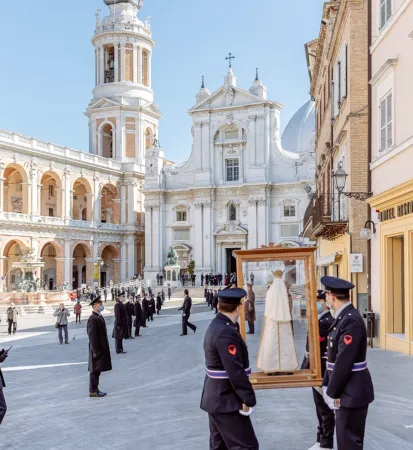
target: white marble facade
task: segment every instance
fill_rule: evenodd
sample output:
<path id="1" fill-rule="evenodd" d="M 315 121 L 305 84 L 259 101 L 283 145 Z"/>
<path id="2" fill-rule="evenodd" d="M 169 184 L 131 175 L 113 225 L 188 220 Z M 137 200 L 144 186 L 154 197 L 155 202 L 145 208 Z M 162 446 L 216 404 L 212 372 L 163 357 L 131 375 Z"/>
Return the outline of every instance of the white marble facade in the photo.
<path id="1" fill-rule="evenodd" d="M 195 271 L 199 284 L 201 273 L 225 273 L 233 270 L 232 251 L 236 249 L 253 249 L 272 242 L 298 242 L 301 231 L 301 224 L 308 202 L 308 193 L 313 187 L 315 168 L 313 153 L 314 141 L 314 112 L 312 102 L 307 103 L 294 117 L 292 125 L 287 128 L 288 142 L 308 143 L 306 148 L 283 149 L 280 134 L 280 113 L 283 106 L 267 99 L 267 90 L 257 76 L 251 88 L 246 90 L 237 87 L 236 78 L 230 67 L 221 87 L 211 94 L 203 84 L 196 98 L 196 104 L 189 112 L 193 122 L 192 130 L 193 142 L 191 156 L 183 164 L 175 165 L 165 158 L 165 151 L 155 145 L 147 151 L 145 184 L 146 229 L 145 236 L 146 258 L 145 277 L 152 279 L 164 268 L 169 247 L 174 247 L 178 254 L 181 267 L 186 268 L 190 260 L 195 261 Z M 299 135 L 297 140 L 291 139 L 294 134 L 294 127 Z"/>

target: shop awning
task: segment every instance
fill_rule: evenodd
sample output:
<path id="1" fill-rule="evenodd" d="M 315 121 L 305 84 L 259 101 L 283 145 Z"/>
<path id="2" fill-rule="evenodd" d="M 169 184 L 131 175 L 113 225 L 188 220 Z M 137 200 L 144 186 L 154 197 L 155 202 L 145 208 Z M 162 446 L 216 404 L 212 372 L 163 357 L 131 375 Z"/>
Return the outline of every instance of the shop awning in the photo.
<path id="1" fill-rule="evenodd" d="M 334 264 L 342 255 L 344 253 L 341 251 L 339 251 L 332 254 L 322 257 L 318 258 L 316 264 L 318 266 L 324 267 L 327 266 Z"/>

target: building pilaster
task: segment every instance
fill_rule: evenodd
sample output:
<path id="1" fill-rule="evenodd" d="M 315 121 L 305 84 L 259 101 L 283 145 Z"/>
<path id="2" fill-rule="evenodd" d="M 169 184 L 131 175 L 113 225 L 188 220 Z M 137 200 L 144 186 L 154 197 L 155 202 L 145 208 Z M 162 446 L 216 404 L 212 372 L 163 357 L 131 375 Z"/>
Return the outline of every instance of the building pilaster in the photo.
<path id="1" fill-rule="evenodd" d="M 135 239 L 134 235 L 129 235 L 128 238 L 127 242 L 128 262 L 128 277 L 129 281 L 135 274 L 135 262 L 136 258 L 135 257 Z"/>

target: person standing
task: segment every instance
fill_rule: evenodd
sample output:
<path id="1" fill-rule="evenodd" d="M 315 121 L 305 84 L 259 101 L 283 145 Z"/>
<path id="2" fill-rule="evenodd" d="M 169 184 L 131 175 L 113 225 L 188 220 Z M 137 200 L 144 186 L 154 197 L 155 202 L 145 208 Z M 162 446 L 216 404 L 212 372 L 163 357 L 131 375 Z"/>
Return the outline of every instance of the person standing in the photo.
<path id="1" fill-rule="evenodd" d="M 78 300 L 74 307 L 74 311 L 76 316 L 76 325 L 79 321 L 79 324 L 81 324 L 81 314 L 82 306 L 80 302 L 80 300 Z"/>
<path id="2" fill-rule="evenodd" d="M 88 368 L 90 375 L 89 392 L 90 397 L 103 397 L 107 395 L 99 390 L 99 382 L 101 373 L 104 372 L 111 371 L 112 369 L 110 350 L 105 320 L 101 313 L 104 309 L 100 295 L 89 304 L 92 306 L 92 313 L 87 324 L 87 332 L 89 339 L 89 364 Z"/>
<path id="3" fill-rule="evenodd" d="M 185 297 L 183 305 L 178 311 L 183 311 L 182 316 L 182 332 L 181 336 L 183 336 L 187 335 L 187 327 L 188 327 L 192 329 L 195 334 L 197 327 L 189 322 L 190 312 L 191 314 L 192 300 L 190 296 L 189 298 L 189 292 L 186 288 L 184 291 Z"/>
<path id="4" fill-rule="evenodd" d="M 13 331 L 13 335 L 16 333 L 17 329 L 17 323 L 18 311 L 14 303 L 11 303 L 11 304 L 7 310 L 8 326 L 8 334 L 11 335 Z"/>
<path id="5" fill-rule="evenodd" d="M 204 275 L 205 274 L 201 273 L 201 287 L 203 287 L 204 283 Z"/>
<path id="6" fill-rule="evenodd" d="M 159 315 L 162 308 L 162 300 L 161 295 L 159 292 L 156 299 L 156 314 Z"/>
<path id="7" fill-rule="evenodd" d="M 161 294 L 161 304 L 163 305 L 165 300 L 165 296 L 164 289 L 162 289 Z"/>
<path id="8" fill-rule="evenodd" d="M 159 272 L 156 276 L 157 283 L 158 287 L 160 283 L 160 277 Z"/>
<path id="9" fill-rule="evenodd" d="M 56 317 L 56 326 L 58 329 L 58 334 L 60 345 L 64 344 L 63 343 L 63 332 L 64 330 L 65 340 L 65 344 L 69 344 L 68 335 L 68 318 L 70 315 L 70 313 L 63 303 L 59 304 L 59 308 L 55 310 L 54 317 Z"/>
<path id="10" fill-rule="evenodd" d="M 367 351 L 367 332 L 364 320 L 358 311 L 352 304 L 350 300 L 350 290 L 356 286 L 345 280 L 333 277 L 325 276 L 320 281 L 325 286 L 327 304 L 334 312 L 334 321 L 329 330 L 327 345 L 328 358 L 327 363 L 327 370 L 323 380 L 323 396 L 326 403 L 335 413 L 338 450 L 356 450 L 363 448 L 366 422 L 369 404 L 374 401 L 374 389 L 370 373 L 367 367 L 366 355 Z"/>
<path id="11" fill-rule="evenodd" d="M 209 276 L 210 275 L 206 274 L 205 279 L 205 285 L 208 286 L 209 284 Z"/>
<path id="12" fill-rule="evenodd" d="M 218 299 L 218 292 L 213 293 L 212 289 L 211 291 L 211 299 L 212 309 L 215 309 L 215 314 L 218 314 L 218 304 L 219 300 Z"/>
<path id="13" fill-rule="evenodd" d="M 3 390 L 6 386 L 3 375 L 1 369 L 0 370 L 0 424 L 1 424 L 5 416 L 7 411 L 7 407 L 4 395 Z M 8 356 L 8 352 L 4 349 L 0 351 L 0 363 L 4 362 Z"/>
<path id="14" fill-rule="evenodd" d="M 247 285 L 247 299 L 245 302 L 245 314 L 247 322 L 248 322 L 249 330 L 247 334 L 254 334 L 255 332 L 256 311 L 255 310 L 255 294 L 253 290 L 253 285 L 249 283 Z"/>
<path id="15" fill-rule="evenodd" d="M 143 322 L 142 327 L 146 328 L 147 327 L 146 322 L 148 320 L 149 316 L 149 302 L 146 297 L 145 293 L 144 292 L 144 297 L 142 301 L 143 320 Z"/>
<path id="16" fill-rule="evenodd" d="M 334 439 L 335 417 L 334 413 L 326 404 L 321 393 L 323 391 L 319 388 L 313 388 L 312 390 L 318 423 L 317 443 L 308 450 L 324 449 L 328 449 L 332 450 L 334 446 Z M 323 378 L 326 372 L 327 356 L 327 337 L 331 326 L 334 320 L 326 304 L 326 295 L 323 290 L 319 290 L 317 296 L 317 305 L 319 328 L 320 353 L 322 374 Z M 306 370 L 310 369 L 309 341 L 307 336 L 306 352 L 303 362 L 301 366 L 301 370 Z"/>
<path id="17" fill-rule="evenodd" d="M 251 372 L 249 364 L 248 348 L 235 326 L 239 319 L 242 306 L 241 300 L 248 294 L 242 289 L 235 288 L 221 291 L 219 299 L 219 313 L 214 319 L 207 330 L 204 341 L 204 347 L 206 366 L 206 373 L 200 408 L 208 413 L 210 430 L 210 450 L 227 449 L 240 449 L 259 450 L 259 445 L 250 418 L 256 404 L 255 393 L 248 376 Z"/>
<path id="18" fill-rule="evenodd" d="M 171 299 L 172 291 L 171 287 L 168 283 L 168 300 L 169 300 Z"/>
<path id="19" fill-rule="evenodd" d="M 128 326 L 127 331 L 127 335 L 124 339 L 135 339 L 132 335 L 132 330 L 134 311 L 134 306 L 132 298 L 131 297 L 125 306 L 127 315 L 127 320 Z"/>
<path id="20" fill-rule="evenodd" d="M 127 319 L 127 314 L 125 305 L 123 304 L 124 298 L 124 294 L 122 293 L 118 296 L 118 300 L 114 308 L 115 319 L 112 338 L 115 338 L 115 346 L 117 354 L 123 354 L 127 353 L 123 350 L 123 340 L 127 334 L 127 326 L 128 328 Z"/>
<path id="21" fill-rule="evenodd" d="M 156 306 L 154 296 L 152 293 L 150 300 L 149 301 L 148 318 L 148 320 L 152 321 L 154 320 L 153 317 L 156 312 Z"/>
<path id="22" fill-rule="evenodd" d="M 140 301 L 140 296 L 138 295 L 134 306 L 135 324 L 135 337 L 141 336 L 140 333 L 140 328 L 144 323 L 142 307 Z"/>
<path id="23" fill-rule="evenodd" d="M 107 287 L 104 287 L 103 291 L 105 304 L 107 301 L 107 297 L 108 293 L 107 291 Z"/>

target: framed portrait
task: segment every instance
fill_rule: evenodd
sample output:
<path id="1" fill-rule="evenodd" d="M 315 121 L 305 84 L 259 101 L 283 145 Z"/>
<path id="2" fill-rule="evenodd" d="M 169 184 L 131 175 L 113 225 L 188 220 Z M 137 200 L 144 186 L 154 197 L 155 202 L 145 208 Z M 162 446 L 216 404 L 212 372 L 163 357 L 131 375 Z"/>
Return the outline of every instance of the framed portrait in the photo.
<path id="1" fill-rule="evenodd" d="M 240 320 L 240 332 L 248 346 L 252 372 L 250 379 L 255 389 L 267 389 L 321 386 L 322 380 L 321 374 L 320 343 L 318 320 L 314 254 L 316 247 L 276 246 L 271 243 L 268 247 L 252 250 L 240 250 L 234 251 L 237 269 L 237 281 L 238 287 L 245 289 L 249 295 L 244 299 Z"/>

